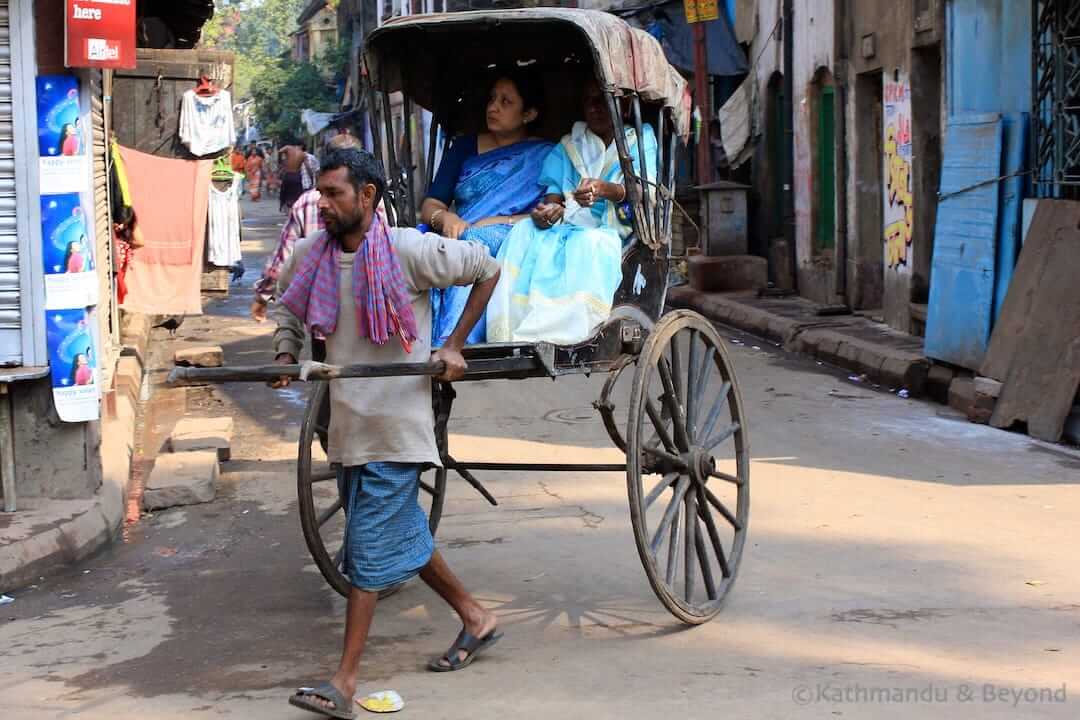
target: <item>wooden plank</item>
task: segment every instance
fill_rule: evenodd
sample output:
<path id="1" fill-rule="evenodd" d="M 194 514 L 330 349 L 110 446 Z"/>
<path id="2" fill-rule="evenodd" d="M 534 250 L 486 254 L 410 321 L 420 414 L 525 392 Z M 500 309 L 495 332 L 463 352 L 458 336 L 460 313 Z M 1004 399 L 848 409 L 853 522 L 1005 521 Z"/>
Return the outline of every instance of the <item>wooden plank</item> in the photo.
<path id="1" fill-rule="evenodd" d="M 1002 307 L 1000 316 L 995 324 L 986 356 L 979 370 L 982 376 L 1004 382 L 1018 350 L 1030 316 L 1035 295 L 1033 283 L 1037 282 L 1037 273 L 1042 272 L 1035 266 L 1037 251 L 1022 253 L 1014 270 L 1014 276 Z M 1062 220 L 1061 215 L 1067 209 L 1057 204 L 1039 200 L 1027 236 L 1034 239 L 1048 236 Z"/>
<path id="2" fill-rule="evenodd" d="M 1031 437 L 1053 442 L 1058 441 L 1080 384 L 1080 293 L 1076 292 L 1076 278 L 1080 276 L 1080 255 L 1075 251 L 1080 245 L 1080 202 L 1055 200 L 1040 202 L 1003 307 L 1002 320 L 995 332 L 1003 334 L 997 343 L 1001 359 L 1010 356 L 1002 390 L 991 419 L 993 427 L 1008 428 L 1019 422 L 1027 422 Z M 994 362 L 989 369 L 1001 373 Z"/>

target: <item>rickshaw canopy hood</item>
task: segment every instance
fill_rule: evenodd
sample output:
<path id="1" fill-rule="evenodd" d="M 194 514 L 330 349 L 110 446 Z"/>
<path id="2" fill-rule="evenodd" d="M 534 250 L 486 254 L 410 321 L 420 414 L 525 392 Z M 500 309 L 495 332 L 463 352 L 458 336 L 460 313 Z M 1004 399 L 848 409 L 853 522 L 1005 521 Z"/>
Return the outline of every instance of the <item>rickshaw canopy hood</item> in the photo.
<path id="1" fill-rule="evenodd" d="M 571 32 L 589 48 L 598 78 L 606 88 L 639 95 L 645 101 L 670 108 L 679 134 L 685 140 L 690 132 L 691 102 L 686 81 L 667 61 L 660 43 L 645 31 L 635 28 L 616 16 L 600 11 L 552 8 L 538 8 L 432 14 L 395 18 L 371 34 L 365 53 L 366 70 L 373 87 L 385 93 L 407 91 L 417 103 L 429 108 L 435 108 L 438 87 L 432 76 L 435 72 L 425 64 L 423 48 L 415 45 L 419 30 L 427 40 L 436 30 L 453 33 L 495 30 L 526 30 L 541 48 L 545 47 L 543 38 L 567 37 Z M 552 52 L 558 52 L 558 45 L 547 43 Z M 462 43 L 462 52 L 468 51 L 468 43 Z"/>

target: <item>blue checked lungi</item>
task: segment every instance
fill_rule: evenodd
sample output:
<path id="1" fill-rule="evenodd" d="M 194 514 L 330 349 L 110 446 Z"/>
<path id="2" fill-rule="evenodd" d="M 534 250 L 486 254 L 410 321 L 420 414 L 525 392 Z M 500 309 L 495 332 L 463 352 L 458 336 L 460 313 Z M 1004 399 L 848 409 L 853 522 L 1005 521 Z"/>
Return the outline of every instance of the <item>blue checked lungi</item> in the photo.
<path id="1" fill-rule="evenodd" d="M 434 542 L 428 526 L 428 520 L 418 500 L 420 465 L 383 462 L 374 462 L 362 466 L 342 467 L 338 469 L 338 488 L 346 518 L 342 571 L 353 586 L 365 591 L 378 591 L 405 582 L 427 565 L 434 551 Z"/>

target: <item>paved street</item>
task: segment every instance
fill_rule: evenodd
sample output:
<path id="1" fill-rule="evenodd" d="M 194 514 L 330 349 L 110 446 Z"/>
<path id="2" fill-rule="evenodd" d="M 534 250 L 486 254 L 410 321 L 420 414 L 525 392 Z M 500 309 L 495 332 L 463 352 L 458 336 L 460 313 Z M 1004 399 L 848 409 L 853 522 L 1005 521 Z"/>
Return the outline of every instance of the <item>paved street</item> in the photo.
<path id="1" fill-rule="evenodd" d="M 1080 716 L 1080 578 L 1073 549 L 1080 543 L 1080 453 L 969 423 L 940 406 L 899 397 L 727 329 L 749 417 L 753 468 L 750 536 L 737 583 L 722 614 L 705 626 L 684 629 L 663 609 L 650 590 L 634 547 L 623 474 L 482 474 L 501 505 L 493 509 L 455 475 L 438 535 L 446 559 L 501 621 L 505 639 L 463 673 L 434 675 L 423 666 L 450 643 L 459 627 L 448 609 L 417 580 L 379 605 L 360 681 L 361 692 L 394 688 L 406 699 L 406 716 L 446 718 L 914 718 L 1074 718 Z M 285 702 L 292 687 L 325 681 L 337 663 L 345 602 L 322 581 L 304 546 L 296 511 L 294 459 L 306 388 L 276 394 L 255 384 L 186 391 L 161 387 L 158 372 L 147 413 L 144 452 L 151 459 L 178 416 L 233 415 L 238 429 L 215 503 L 155 513 L 127 527 L 124 541 L 67 575 L 45 579 L 0 609 L 0 714 L 5 718 L 305 718 Z M 604 378 L 462 385 L 451 429 L 451 450 L 459 459 L 620 462 L 591 405 Z M 270 329 L 246 318 L 251 284 L 276 236 L 279 217 L 248 208 L 247 275 L 228 300 L 211 302 L 204 318 L 189 318 L 172 344 L 158 337 L 149 367 L 167 368 L 173 350 L 185 344 L 221 343 L 230 365 L 268 363 Z M 885 702 L 866 696 L 873 687 L 923 695 Z M 1050 689 L 988 699 L 985 684 L 1014 689 Z"/>

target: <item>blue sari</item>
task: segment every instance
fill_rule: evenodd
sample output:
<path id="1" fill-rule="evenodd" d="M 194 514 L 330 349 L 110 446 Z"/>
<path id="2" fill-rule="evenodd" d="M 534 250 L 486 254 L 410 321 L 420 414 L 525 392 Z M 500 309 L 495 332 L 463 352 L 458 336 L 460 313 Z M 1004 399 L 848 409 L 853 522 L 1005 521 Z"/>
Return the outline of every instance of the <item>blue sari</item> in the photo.
<path id="1" fill-rule="evenodd" d="M 527 140 L 470 157 L 464 164 L 455 187 L 454 197 L 455 213 L 470 224 L 491 216 L 522 214 L 532 209 L 541 197 L 542 187 L 537 183 L 543 163 L 553 143 L 536 140 Z M 432 347 L 441 347 L 456 327 L 463 313 L 472 286 L 454 286 L 446 290 L 432 290 Z M 513 226 L 508 223 L 469 229 L 461 236 L 461 240 L 477 242 L 486 246 L 492 256 L 496 256 Z M 486 322 L 482 316 L 467 338 L 467 344 L 484 343 L 486 338 Z"/>

